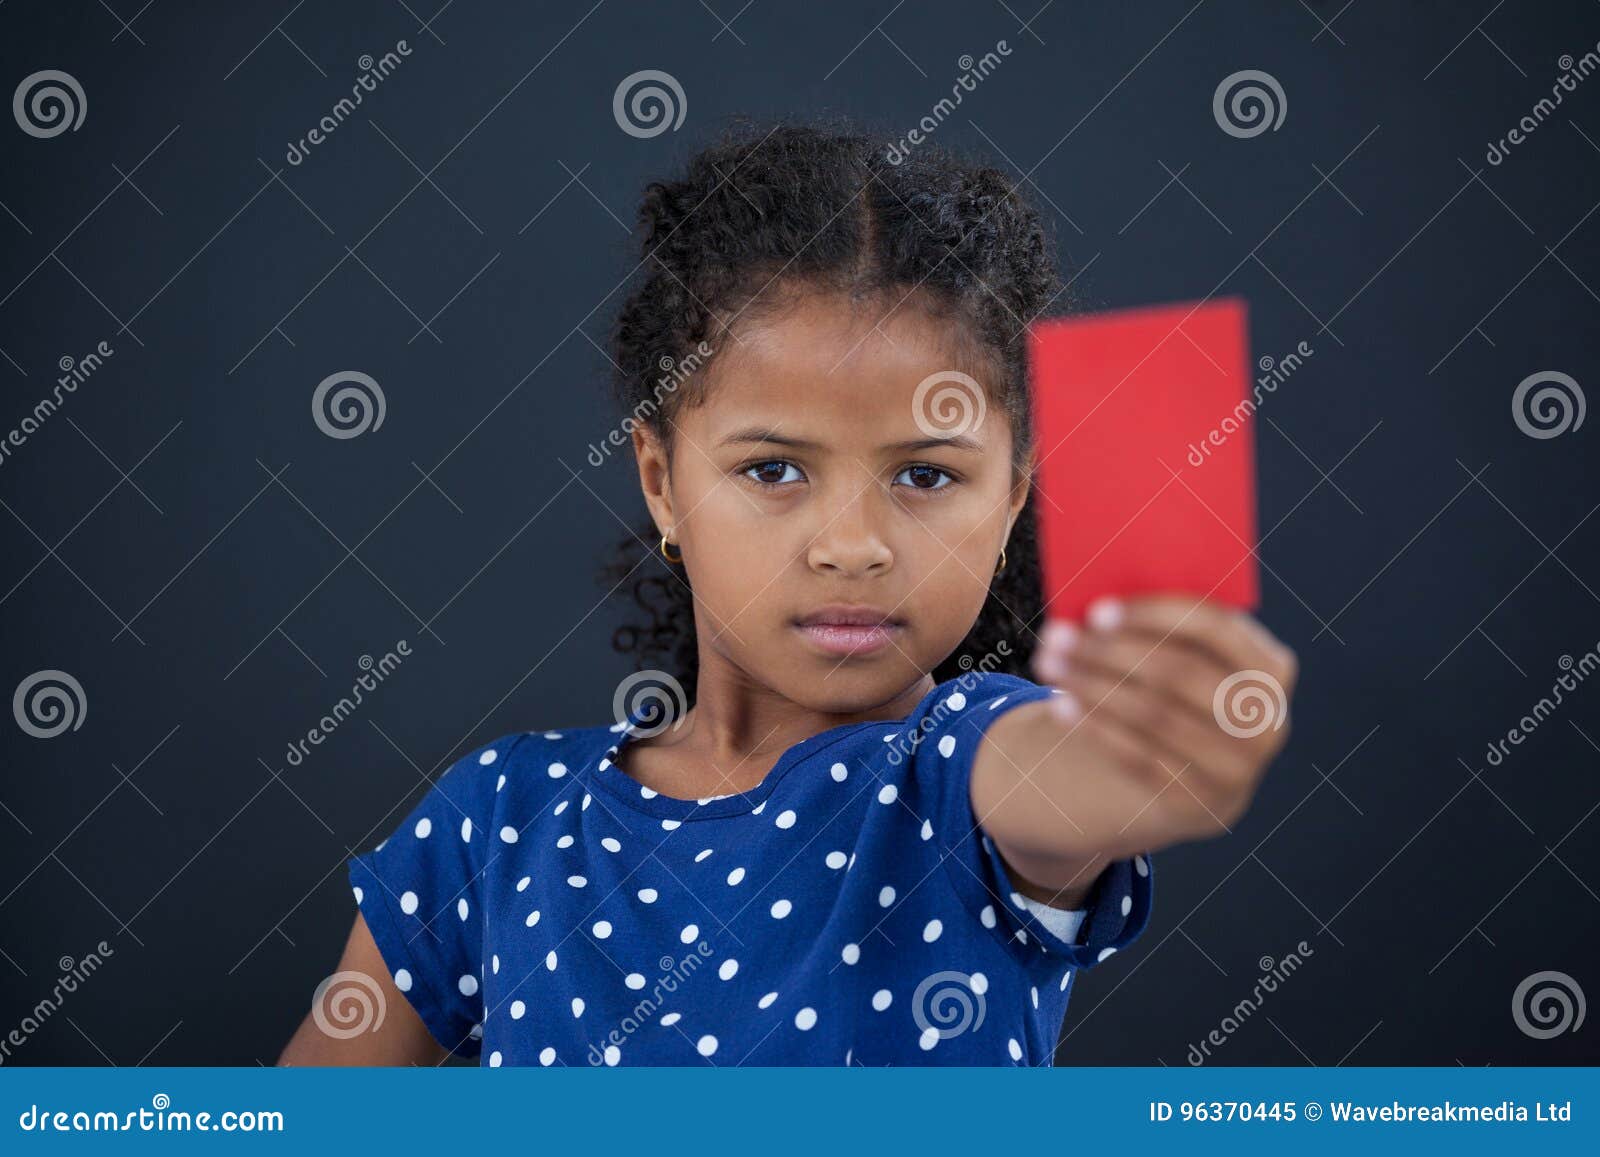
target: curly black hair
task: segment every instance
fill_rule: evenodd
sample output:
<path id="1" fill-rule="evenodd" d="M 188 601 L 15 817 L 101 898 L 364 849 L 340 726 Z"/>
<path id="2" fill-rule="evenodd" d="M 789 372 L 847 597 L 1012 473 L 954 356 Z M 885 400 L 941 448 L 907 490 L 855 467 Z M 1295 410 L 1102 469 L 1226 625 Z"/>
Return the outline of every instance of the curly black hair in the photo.
<path id="1" fill-rule="evenodd" d="M 621 411 L 659 436 L 671 461 L 673 416 L 693 401 L 690 390 L 661 389 L 664 368 L 693 366 L 702 341 L 717 350 L 732 318 L 751 319 L 805 292 L 840 292 L 897 303 L 915 295 L 917 307 L 949 320 L 972 360 L 990 366 L 988 406 L 1000 408 L 1012 424 L 1015 466 L 1024 470 L 1033 442 L 1027 371 L 1027 324 L 1070 306 L 1042 216 L 1003 172 L 927 143 L 904 155 L 885 134 L 861 130 L 847 120 L 762 123 L 735 117 L 716 142 L 693 155 L 681 176 L 648 184 L 638 210 L 642 259 L 630 292 L 617 314 L 610 337 L 615 397 Z M 659 532 L 647 516 L 615 549 L 600 571 L 600 580 L 647 617 L 616 630 L 612 646 L 644 668 L 665 669 L 694 697 L 699 660 L 688 575 L 658 553 Z M 937 683 L 956 677 L 974 666 L 1026 676 L 1043 610 L 1032 493 L 1006 542 L 1006 561 L 965 641 L 931 673 Z"/>

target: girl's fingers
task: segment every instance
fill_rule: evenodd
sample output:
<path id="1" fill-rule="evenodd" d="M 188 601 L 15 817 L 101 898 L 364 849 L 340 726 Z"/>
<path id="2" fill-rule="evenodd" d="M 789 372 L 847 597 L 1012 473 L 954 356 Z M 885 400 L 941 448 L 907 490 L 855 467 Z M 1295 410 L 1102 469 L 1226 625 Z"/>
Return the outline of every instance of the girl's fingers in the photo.
<path id="1" fill-rule="evenodd" d="M 1264 670 L 1288 690 L 1297 676 L 1297 664 L 1293 652 L 1250 615 L 1210 601 L 1189 596 L 1152 596 L 1129 599 L 1101 600 L 1089 609 L 1088 626 L 1097 631 L 1129 631 L 1168 641 L 1178 641 L 1210 653 L 1229 673 L 1251 669 Z"/>
<path id="2" fill-rule="evenodd" d="M 1073 727 L 1072 738 L 1089 746 L 1117 775 L 1116 784 L 1097 789 L 1100 798 L 1112 804 L 1115 813 L 1124 819 L 1122 835 L 1141 821 L 1191 837 L 1214 834 L 1219 826 L 1226 828 L 1240 809 L 1216 800 L 1212 786 L 1201 776 L 1196 766 L 1154 745 L 1137 730 L 1106 711 L 1095 711 L 1082 717 Z"/>
<path id="3" fill-rule="evenodd" d="M 1069 692 L 1077 707 L 1069 717 L 1065 717 L 1073 742 L 1087 742 L 1118 769 L 1140 785 L 1141 804 L 1161 791 L 1183 767 L 1170 753 L 1160 749 L 1109 714 L 1094 711 L 1079 693 Z"/>
<path id="4" fill-rule="evenodd" d="M 1066 654 L 1062 674 L 1075 669 L 1087 669 L 1129 680 L 1157 689 L 1198 716 L 1211 719 L 1215 690 L 1230 672 L 1217 663 L 1211 654 L 1183 643 L 1159 642 L 1144 634 L 1122 631 L 1089 631 L 1075 641 Z"/>
<path id="5" fill-rule="evenodd" d="M 1031 658 L 1031 668 L 1040 683 L 1055 685 L 1065 672 L 1064 657 L 1080 635 L 1080 628 L 1063 620 L 1047 620 L 1039 633 L 1037 644 Z"/>
<path id="6" fill-rule="evenodd" d="M 1081 704 L 1086 718 L 1103 718 L 1126 729 L 1149 747 L 1154 756 L 1175 770 L 1192 764 L 1192 773 L 1184 778 L 1208 808 L 1227 809 L 1233 796 L 1248 790 L 1257 771 L 1265 767 L 1264 752 L 1254 743 L 1225 734 L 1208 712 L 1203 718 L 1178 701 L 1153 688 L 1080 667 L 1069 672 L 1063 687 Z"/>

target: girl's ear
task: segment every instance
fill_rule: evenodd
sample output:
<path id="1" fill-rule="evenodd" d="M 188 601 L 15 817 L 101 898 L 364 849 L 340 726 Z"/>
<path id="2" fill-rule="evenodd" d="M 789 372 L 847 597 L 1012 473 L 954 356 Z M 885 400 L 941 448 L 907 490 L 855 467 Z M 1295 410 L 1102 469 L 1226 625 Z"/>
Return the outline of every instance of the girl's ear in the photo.
<path id="1" fill-rule="evenodd" d="M 1031 452 L 1026 462 L 1018 472 L 1012 486 L 1009 504 L 1008 531 L 1019 515 L 1030 493 L 1034 462 Z"/>
<path id="2" fill-rule="evenodd" d="M 670 533 L 676 526 L 676 518 L 671 492 L 671 483 L 665 444 L 648 425 L 641 423 L 632 430 L 632 440 L 638 468 L 642 493 L 655 523 L 663 533 Z"/>

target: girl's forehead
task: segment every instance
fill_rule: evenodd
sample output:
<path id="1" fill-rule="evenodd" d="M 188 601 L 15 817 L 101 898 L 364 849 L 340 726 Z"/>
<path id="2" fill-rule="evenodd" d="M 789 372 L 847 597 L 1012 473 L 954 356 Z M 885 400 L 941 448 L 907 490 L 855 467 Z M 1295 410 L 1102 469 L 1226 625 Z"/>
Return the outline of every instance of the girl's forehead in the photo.
<path id="1" fill-rule="evenodd" d="M 812 298 L 741 330 L 737 341 L 730 340 L 709 368 L 703 405 L 695 407 L 702 430 L 714 438 L 755 423 L 784 426 L 801 438 L 825 432 L 833 443 L 856 436 L 917 438 L 919 409 L 927 410 L 918 388 L 930 379 L 958 374 L 981 388 L 986 406 L 992 385 L 961 351 L 951 329 L 957 322 L 937 320 L 907 305 L 854 304 L 842 297 Z"/>

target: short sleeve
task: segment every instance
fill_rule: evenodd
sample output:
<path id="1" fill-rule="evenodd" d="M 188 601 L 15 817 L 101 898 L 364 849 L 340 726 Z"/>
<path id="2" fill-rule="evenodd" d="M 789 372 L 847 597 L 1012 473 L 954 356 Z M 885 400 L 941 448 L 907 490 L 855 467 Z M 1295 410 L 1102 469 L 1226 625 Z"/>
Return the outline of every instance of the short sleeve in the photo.
<path id="1" fill-rule="evenodd" d="M 395 983 L 440 1045 L 461 1057 L 478 1056 L 481 1042 L 484 925 L 480 881 L 496 837 L 490 826 L 504 759 L 517 737 L 507 737 L 472 752 L 453 763 L 396 828 L 373 849 L 348 859 L 348 877 L 358 906 Z"/>
<path id="2" fill-rule="evenodd" d="M 1025 963 L 1044 952 L 1077 969 L 1091 967 L 1133 942 L 1147 925 L 1153 901 L 1153 871 L 1148 854 L 1112 861 L 1089 888 L 1082 920 L 1041 919 L 1034 905 L 1019 893 L 1009 869 L 972 810 L 969 781 L 976 752 L 988 727 L 1007 710 L 1052 696 L 1053 689 L 1016 676 L 990 673 L 945 682 L 919 706 L 912 773 L 918 784 L 918 795 L 934 813 L 927 818 L 936 837 L 947 877 L 964 904 L 996 938 Z"/>

